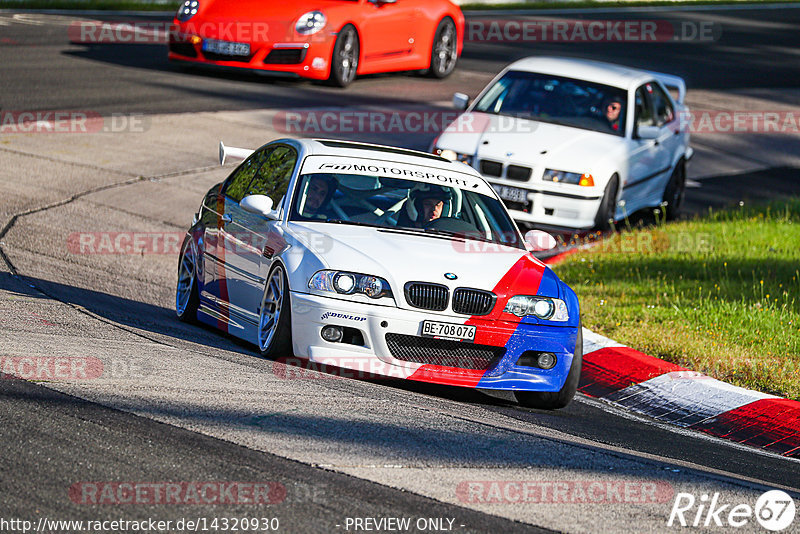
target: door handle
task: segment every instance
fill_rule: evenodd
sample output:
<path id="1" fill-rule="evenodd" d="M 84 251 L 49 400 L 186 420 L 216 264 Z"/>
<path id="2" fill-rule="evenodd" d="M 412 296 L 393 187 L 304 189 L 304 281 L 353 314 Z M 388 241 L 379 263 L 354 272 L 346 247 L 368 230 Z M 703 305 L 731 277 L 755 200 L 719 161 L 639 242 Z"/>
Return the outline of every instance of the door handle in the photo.
<path id="1" fill-rule="evenodd" d="M 223 214 L 221 218 L 222 221 L 226 223 L 228 223 L 232 222 L 232 217 L 228 214 Z"/>

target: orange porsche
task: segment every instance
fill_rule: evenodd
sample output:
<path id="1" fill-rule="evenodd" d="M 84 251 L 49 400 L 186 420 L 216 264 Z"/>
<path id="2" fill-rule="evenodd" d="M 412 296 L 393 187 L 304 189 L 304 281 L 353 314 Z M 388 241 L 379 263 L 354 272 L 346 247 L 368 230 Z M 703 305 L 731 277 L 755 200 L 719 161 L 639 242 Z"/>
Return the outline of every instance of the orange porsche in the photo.
<path id="1" fill-rule="evenodd" d="M 428 75 L 438 78 L 447 77 L 454 69 L 463 47 L 464 17 L 459 7 L 448 0 L 185 0 L 178 9 L 170 36 L 169 58 L 174 61 L 247 69 L 328 81 L 344 88 L 358 75 L 394 71 L 425 70 Z"/>

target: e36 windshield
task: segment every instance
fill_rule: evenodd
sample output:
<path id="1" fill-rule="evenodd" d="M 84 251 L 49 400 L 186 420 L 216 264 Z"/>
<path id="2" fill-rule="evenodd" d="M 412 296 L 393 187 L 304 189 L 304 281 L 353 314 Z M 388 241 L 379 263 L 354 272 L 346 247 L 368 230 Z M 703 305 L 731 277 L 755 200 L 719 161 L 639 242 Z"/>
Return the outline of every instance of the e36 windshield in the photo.
<path id="1" fill-rule="evenodd" d="M 301 176 L 297 183 L 290 219 L 296 221 L 310 221 L 335 224 L 349 224 L 400 229 L 446 235 L 495 243 L 524 249 L 519 233 L 498 199 L 463 189 L 395 178 L 348 174 L 314 173 Z"/>
<path id="2" fill-rule="evenodd" d="M 475 104 L 474 111 L 511 116 L 624 136 L 627 113 L 626 90 L 586 81 L 544 74 L 518 71 L 510 71 L 488 89 L 481 99 Z"/>

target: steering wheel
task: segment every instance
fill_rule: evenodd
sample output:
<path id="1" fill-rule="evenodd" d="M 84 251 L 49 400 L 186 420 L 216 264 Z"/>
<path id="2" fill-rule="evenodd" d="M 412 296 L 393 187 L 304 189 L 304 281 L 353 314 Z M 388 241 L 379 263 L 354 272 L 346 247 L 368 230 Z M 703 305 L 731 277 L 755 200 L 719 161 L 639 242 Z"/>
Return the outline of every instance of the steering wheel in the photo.
<path id="1" fill-rule="evenodd" d="M 430 221 L 423 226 L 424 229 L 438 230 L 458 234 L 481 236 L 481 232 L 473 225 L 463 220 L 453 217 L 442 217 Z"/>
<path id="2" fill-rule="evenodd" d="M 405 204 L 406 200 L 405 198 L 400 201 L 386 210 L 386 211 L 375 220 L 373 224 L 378 225 L 384 225 L 389 219 L 393 215 L 399 212 Z"/>

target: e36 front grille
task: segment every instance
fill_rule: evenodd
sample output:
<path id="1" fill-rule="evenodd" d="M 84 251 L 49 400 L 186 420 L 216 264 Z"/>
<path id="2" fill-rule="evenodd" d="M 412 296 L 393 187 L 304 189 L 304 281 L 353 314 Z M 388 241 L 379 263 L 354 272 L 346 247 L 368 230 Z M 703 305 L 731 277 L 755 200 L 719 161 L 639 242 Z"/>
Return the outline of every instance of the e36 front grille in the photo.
<path id="1" fill-rule="evenodd" d="M 470 315 L 488 315 L 492 310 L 496 301 L 496 295 L 492 292 L 475 289 L 463 288 L 459 288 L 454 291 L 453 298 L 453 311 L 456 313 Z"/>
<path id="2" fill-rule="evenodd" d="M 446 309 L 448 305 L 449 295 L 449 289 L 445 285 L 422 282 L 410 282 L 404 285 L 405 298 L 412 307 L 434 311 L 442 311 Z"/>

